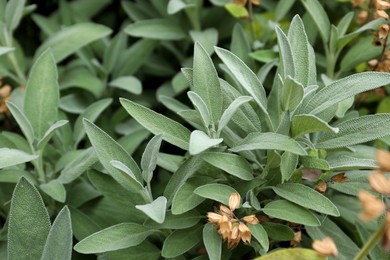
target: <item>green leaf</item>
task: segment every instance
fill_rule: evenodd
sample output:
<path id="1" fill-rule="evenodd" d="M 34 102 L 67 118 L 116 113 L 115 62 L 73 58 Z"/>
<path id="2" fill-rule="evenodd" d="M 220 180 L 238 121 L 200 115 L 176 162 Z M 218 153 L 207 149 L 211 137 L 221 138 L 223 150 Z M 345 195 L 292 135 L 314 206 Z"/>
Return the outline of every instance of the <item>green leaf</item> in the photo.
<path id="1" fill-rule="evenodd" d="M 174 215 L 171 211 L 167 211 L 166 213 L 164 222 L 160 224 L 150 219 L 146 220 L 144 224 L 145 226 L 156 229 L 183 229 L 191 227 L 197 224 L 203 217 L 203 216 L 199 214 L 196 210 L 192 210 L 188 211 L 183 214 L 178 215 Z"/>
<path id="2" fill-rule="evenodd" d="M 302 4 L 305 6 L 306 10 L 310 15 L 315 23 L 318 29 L 319 30 L 324 43 L 327 43 L 329 37 L 330 31 L 330 22 L 327 14 L 320 2 L 317 0 L 301 0 Z"/>
<path id="3" fill-rule="evenodd" d="M 85 129 L 97 156 L 104 167 L 111 175 L 115 180 L 128 190 L 136 192 L 139 190 L 139 183 L 142 182 L 142 178 L 140 170 L 138 166 L 131 156 L 113 139 L 106 133 L 91 122 L 85 119 L 83 120 Z M 116 160 L 126 165 L 128 169 L 129 168 L 136 178 L 135 180 L 127 174 L 120 171 L 111 165 L 111 161 Z"/>
<path id="4" fill-rule="evenodd" d="M 362 92 L 374 89 L 378 87 L 390 84 L 390 76 L 388 73 L 374 72 L 364 72 L 349 76 L 333 82 L 323 88 L 314 95 L 303 110 L 304 112 L 316 115 L 330 107 L 346 99 Z M 339 91 L 342 89 L 344 91 Z"/>
<path id="5" fill-rule="evenodd" d="M 286 249 L 283 249 L 275 251 L 261 257 L 256 258 L 253 260 L 326 260 L 327 258 L 328 257 L 324 257 L 318 256 L 317 252 L 311 249 L 299 248 L 290 248 Z"/>
<path id="6" fill-rule="evenodd" d="M 4 12 L 4 22 L 10 34 L 13 30 L 16 29 L 19 24 L 21 20 L 23 15 L 23 11 L 26 3 L 26 0 L 9 0 L 6 5 L 5 10 L 1 10 L 1 12 Z"/>
<path id="7" fill-rule="evenodd" d="M 286 200 L 275 200 L 270 202 L 263 208 L 263 212 L 271 217 L 289 221 L 294 223 L 303 224 L 307 226 L 318 226 L 321 224 L 317 217 L 310 211 L 298 205 L 293 203 Z"/>
<path id="8" fill-rule="evenodd" d="M 278 57 L 276 52 L 275 51 L 271 49 L 266 49 L 268 50 L 260 50 L 253 52 L 249 54 L 250 56 L 251 57 L 256 60 L 264 63 L 268 63 L 275 60 Z"/>
<path id="9" fill-rule="evenodd" d="M 296 169 L 297 168 L 299 156 L 293 153 L 288 152 L 284 152 L 281 158 L 280 168 L 282 176 L 282 183 L 283 181 L 287 181 L 289 180 Z"/>
<path id="10" fill-rule="evenodd" d="M 74 248 L 77 252 L 85 254 L 99 253 L 121 249 L 130 247 L 135 246 L 139 244 L 145 240 L 149 235 L 155 232 L 155 231 L 141 225 L 133 223 L 122 223 L 107 228 L 102 230 L 87 237 L 75 245 Z"/>
<path id="11" fill-rule="evenodd" d="M 237 192 L 235 189 L 227 185 L 223 184 L 215 183 L 210 183 L 212 184 L 207 184 L 199 187 L 194 190 L 194 193 L 202 197 L 217 201 L 225 205 L 229 205 L 229 198 L 232 193 Z"/>
<path id="12" fill-rule="evenodd" d="M 270 222 L 264 222 L 261 224 L 266 231 L 270 239 L 278 241 L 291 241 L 294 237 L 294 232 L 289 226 L 282 224 Z"/>
<path id="13" fill-rule="evenodd" d="M 0 45 L 0 56 L 3 55 L 4 55 L 10 52 L 15 51 L 15 48 L 11 47 L 1 47 Z"/>
<path id="14" fill-rule="evenodd" d="M 0 148 L 0 169 L 12 166 L 31 161 L 38 158 L 39 157 L 38 155 L 34 155 L 28 154 L 20 150 L 14 149 L 4 148 Z"/>
<path id="15" fill-rule="evenodd" d="M 214 48 L 218 43 L 218 32 L 219 31 L 214 28 L 208 28 L 208 29 L 201 31 L 191 30 L 189 33 L 194 43 L 199 42 L 204 48 L 209 55 L 210 55 L 214 52 Z"/>
<path id="16" fill-rule="evenodd" d="M 40 55 L 31 69 L 29 78 L 26 85 L 26 91 L 24 103 L 24 112 L 27 118 L 28 118 L 35 133 L 35 137 L 40 140 L 53 122 L 57 120 L 57 109 L 59 102 L 59 89 L 57 79 L 58 78 L 56 65 L 50 50 L 47 50 Z"/>
<path id="17" fill-rule="evenodd" d="M 122 32 L 118 32 L 118 34 L 111 40 L 109 45 L 105 50 L 104 52 L 102 64 L 105 69 L 108 73 L 112 72 L 116 64 L 119 60 L 122 53 L 125 50 L 127 41 L 127 35 Z"/>
<path id="18" fill-rule="evenodd" d="M 111 29 L 107 27 L 100 24 L 90 23 L 80 23 L 67 27 L 58 32 L 52 36 L 41 45 L 38 49 L 36 53 L 38 55 L 50 47 L 54 57 L 56 63 L 60 62 L 81 48 L 91 43 L 92 42 L 107 36 L 111 33 Z"/>
<path id="19" fill-rule="evenodd" d="M 73 135 L 73 139 L 75 142 L 74 146 L 77 147 L 78 143 L 84 138 L 85 134 L 85 130 L 83 126 L 83 118 L 85 118 L 92 122 L 94 122 L 105 109 L 112 103 L 112 99 L 110 98 L 106 98 L 108 99 L 102 99 L 92 104 L 81 114 L 79 116 L 76 121 L 74 125 Z"/>
<path id="20" fill-rule="evenodd" d="M 283 183 L 285 184 L 280 184 L 272 188 L 276 194 L 285 199 L 295 203 L 309 209 L 322 213 L 333 216 L 341 216 L 336 206 L 326 197 L 320 193 L 302 184 L 296 183 Z"/>
<path id="21" fill-rule="evenodd" d="M 194 246 L 201 240 L 202 236 L 202 225 L 197 226 L 187 229 L 181 230 L 177 230 L 172 233 L 165 239 L 162 250 L 161 255 L 166 258 L 171 258 L 182 255 Z"/>
<path id="22" fill-rule="evenodd" d="M 266 251 L 268 251 L 269 247 L 269 242 L 268 235 L 266 231 L 261 224 L 248 224 L 249 230 L 250 228 L 251 233 L 261 245 L 264 249 Z"/>
<path id="23" fill-rule="evenodd" d="M 351 11 L 351 12 L 346 13 L 338 23 L 337 28 L 339 38 L 344 36 L 348 29 L 354 17 L 354 12 Z"/>
<path id="24" fill-rule="evenodd" d="M 186 1 L 180 0 L 169 0 L 169 2 L 167 8 L 167 13 L 170 15 L 172 15 L 184 9 L 190 8 L 191 7 L 195 7 L 195 4 L 189 3 L 184 2 Z"/>
<path id="25" fill-rule="evenodd" d="M 103 259 L 112 260 L 126 260 L 133 259 L 159 260 L 161 258 L 160 253 L 161 255 L 161 249 L 159 248 L 151 242 L 147 240 L 138 245 L 124 249 L 109 252 L 105 252 L 102 256 Z"/>
<path id="26" fill-rule="evenodd" d="M 292 137 L 295 138 L 310 133 L 318 132 L 318 131 L 338 133 L 340 129 L 336 127 L 332 127 L 327 123 L 321 119 L 314 115 L 308 114 L 302 114 L 300 115 L 296 115 L 292 118 L 291 127 Z"/>
<path id="27" fill-rule="evenodd" d="M 70 183 L 71 182 L 75 180 L 94 164 L 98 161 L 98 159 L 94 151 L 93 147 L 91 147 L 85 150 L 78 156 L 68 164 L 66 166 L 61 172 L 61 173 L 57 180 L 64 184 Z"/>
<path id="28" fill-rule="evenodd" d="M 234 154 L 219 152 L 207 152 L 203 154 L 202 159 L 214 166 L 221 169 L 226 172 L 243 180 L 253 180 L 253 171 L 251 165 L 241 156 Z"/>
<path id="29" fill-rule="evenodd" d="M 278 150 L 287 151 L 295 154 L 302 155 L 306 155 L 307 153 L 300 145 L 300 144 L 291 138 L 287 136 L 271 132 L 265 133 L 256 132 L 258 133 L 251 133 L 234 147 L 229 150 L 236 152 L 251 150 Z"/>
<path id="30" fill-rule="evenodd" d="M 118 88 L 126 91 L 130 93 L 138 95 L 142 93 L 142 85 L 141 81 L 137 78 L 133 76 L 124 76 L 115 79 L 108 83 L 109 86 Z"/>
<path id="31" fill-rule="evenodd" d="M 238 81 L 244 88 L 254 99 L 255 101 L 260 107 L 265 114 L 268 114 L 267 109 L 267 100 L 265 91 L 263 85 L 251 69 L 242 61 L 235 55 L 229 51 L 221 48 L 215 47 L 216 53 L 236 78 Z"/>
<path id="32" fill-rule="evenodd" d="M 64 203 L 66 199 L 66 192 L 65 188 L 62 183 L 57 180 L 52 180 L 52 181 L 40 185 L 40 187 L 42 190 L 44 192 L 52 198 L 57 201 Z"/>
<path id="33" fill-rule="evenodd" d="M 68 122 L 68 120 L 60 120 L 51 125 L 49 129 L 45 132 L 43 137 L 38 142 L 38 146 L 37 144 L 38 149 L 43 150 L 43 149 L 49 141 L 54 134 L 57 129 L 67 124 Z"/>
<path id="34" fill-rule="evenodd" d="M 173 198 L 172 203 L 172 213 L 176 215 L 177 214 L 182 214 L 194 208 L 200 204 L 206 199 L 194 193 L 194 190 L 199 187 L 208 183 L 212 179 L 203 177 L 195 177 L 188 180 L 178 189 Z"/>
<path id="35" fill-rule="evenodd" d="M 237 98 L 231 103 L 230 104 L 223 113 L 218 123 L 218 131 L 221 131 L 229 122 L 235 113 L 239 108 L 242 105 L 252 100 L 253 100 L 253 98 L 249 96 L 241 96 Z"/>
<path id="36" fill-rule="evenodd" d="M 128 25 L 124 30 L 126 34 L 137 37 L 142 37 L 151 39 L 164 40 L 180 40 L 186 37 L 186 35 L 180 26 L 166 19 L 150 19 L 148 20 L 136 21 L 136 22 Z"/>
<path id="37" fill-rule="evenodd" d="M 327 149 L 338 148 L 352 145 L 362 143 L 380 138 L 385 136 L 389 134 L 390 128 L 390 114 L 377 114 L 375 115 L 369 115 L 351 119 L 343 122 L 337 125 L 340 130 L 338 134 L 330 133 L 325 133 L 320 136 L 317 144 L 315 144 L 316 147 L 322 149 Z"/>
<path id="38" fill-rule="evenodd" d="M 187 159 L 187 160 L 183 162 L 179 168 L 171 177 L 164 191 L 164 195 L 168 200 L 169 204 L 172 200 L 176 193 L 187 180 L 202 166 L 203 162 L 200 158 L 199 156 L 192 156 Z"/>
<path id="39" fill-rule="evenodd" d="M 280 73 L 282 76 L 282 78 L 286 78 L 288 76 L 295 77 L 295 65 L 294 63 L 292 51 L 290 43 L 287 37 L 283 31 L 277 26 L 276 25 L 275 30 L 277 35 L 279 52 L 280 60 Z"/>
<path id="40" fill-rule="evenodd" d="M 287 14 L 291 8 L 294 4 L 296 0 L 285 0 L 283 1 L 279 1 L 276 6 L 275 11 L 275 20 L 279 22 L 281 19 L 285 18 Z"/>
<path id="41" fill-rule="evenodd" d="M 210 122 L 216 124 L 220 117 L 222 113 L 222 105 L 223 105 L 221 97 L 222 94 L 220 84 L 218 78 L 217 72 L 210 57 L 204 48 L 199 44 L 201 43 L 196 43 L 194 49 L 193 74 L 193 89 L 202 99 L 205 103 L 210 113 Z"/>
<path id="42" fill-rule="evenodd" d="M 30 122 L 29 121 L 24 113 L 13 103 L 9 101 L 8 100 L 7 105 L 7 106 L 14 118 L 18 124 L 24 135 L 30 144 L 33 144 L 34 138 L 34 132 Z"/>
<path id="43" fill-rule="evenodd" d="M 205 129 L 209 129 L 211 123 L 210 119 L 211 115 L 207 106 L 204 101 L 196 92 L 191 91 L 190 90 L 187 94 L 190 100 L 198 112 L 199 112 L 200 116 L 202 119 Z"/>
<path id="44" fill-rule="evenodd" d="M 245 6 L 241 6 L 234 3 L 228 3 L 224 5 L 225 7 L 232 16 L 236 18 L 245 18 L 249 17 L 249 14 Z"/>
<path id="45" fill-rule="evenodd" d="M 70 212 L 66 205 L 59 213 L 56 218 L 51 228 L 46 242 L 41 260 L 48 260 L 57 259 L 70 260 L 72 255 L 72 246 L 73 242 L 72 237 L 73 237 L 72 232 L 72 227 L 71 223 Z"/>
<path id="46" fill-rule="evenodd" d="M 294 79 L 289 76 L 284 80 L 284 85 L 281 92 L 281 106 L 284 112 L 285 111 L 292 111 L 296 109 L 301 102 L 303 98 L 304 94 L 304 89 L 301 83 L 298 82 Z"/>
<path id="47" fill-rule="evenodd" d="M 185 150 L 188 150 L 189 144 L 190 134 L 189 130 L 179 123 L 167 117 L 157 113 L 141 105 L 135 103 L 129 100 L 121 98 L 120 101 L 122 105 L 131 116 L 135 119 L 143 126 L 151 132 L 156 135 L 163 134 L 163 140 L 173 144 Z"/>
<path id="48" fill-rule="evenodd" d="M 148 204 L 142 205 L 136 205 L 135 207 L 146 214 L 149 217 L 158 223 L 163 223 L 165 219 L 165 216 L 167 207 L 167 200 L 164 196 L 160 196 L 152 202 Z"/>
<path id="49" fill-rule="evenodd" d="M 254 66 L 254 62 L 251 58 L 252 45 L 252 41 L 249 36 L 248 33 L 239 22 L 234 25 L 233 31 L 231 36 L 230 51 L 236 55 L 246 64 L 251 68 L 255 67 Z"/>
<path id="50" fill-rule="evenodd" d="M 308 86 L 309 78 L 309 48 L 308 46 L 309 44 L 305 30 L 304 25 L 299 15 L 295 15 L 291 23 L 288 33 L 288 38 L 291 48 L 291 50 L 294 62 L 295 74 L 294 79 L 305 87 Z"/>
<path id="51" fill-rule="evenodd" d="M 105 89 L 105 86 L 99 78 L 86 68 L 82 67 L 77 67 L 66 71 L 61 77 L 60 85 L 60 89 L 63 90 L 71 88 L 79 88 L 87 91 L 93 94 L 96 98 L 100 97 Z M 67 96 L 80 96 L 74 93 Z"/>
<path id="52" fill-rule="evenodd" d="M 31 259 L 40 259 L 45 245 L 46 240 L 50 230 L 50 222 L 49 217 L 42 199 L 37 189 L 24 178 L 21 178 L 15 188 L 12 198 L 9 216 L 8 231 L 8 260 Z"/>
<path id="53" fill-rule="evenodd" d="M 194 130 L 190 135 L 189 152 L 191 155 L 195 155 L 200 153 L 204 151 L 221 143 L 223 140 L 222 138 L 214 139 L 215 138 L 210 138 L 207 134 L 202 131 L 198 130 Z"/>
<path id="54" fill-rule="evenodd" d="M 217 260 L 221 259 L 222 249 L 222 239 L 213 224 L 209 223 L 208 223 L 204 226 L 203 231 L 203 242 L 205 246 L 207 253 L 208 256 L 210 260 Z"/>
<path id="55" fill-rule="evenodd" d="M 147 145 L 143 153 L 141 161 L 141 167 L 143 171 L 142 174 L 143 179 L 149 184 L 152 179 L 153 175 L 153 171 L 155 170 L 158 158 L 158 155 L 162 140 L 162 135 L 157 135 L 151 139 Z"/>

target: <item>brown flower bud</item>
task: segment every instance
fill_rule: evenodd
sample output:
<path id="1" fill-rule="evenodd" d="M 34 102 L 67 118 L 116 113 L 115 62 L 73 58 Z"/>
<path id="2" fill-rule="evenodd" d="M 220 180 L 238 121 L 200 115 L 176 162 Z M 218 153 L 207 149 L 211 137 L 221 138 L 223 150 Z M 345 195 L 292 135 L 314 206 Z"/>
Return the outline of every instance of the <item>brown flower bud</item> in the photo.
<path id="1" fill-rule="evenodd" d="M 387 20 L 389 19 L 389 16 L 385 11 L 381 10 L 376 10 L 374 14 L 374 16 L 376 19 L 379 18 L 383 18 Z"/>
<path id="2" fill-rule="evenodd" d="M 390 195 L 390 180 L 387 179 L 384 175 L 379 172 L 375 172 L 368 176 L 368 181 L 372 189 L 377 192 L 388 196 Z"/>
<path id="3" fill-rule="evenodd" d="M 359 218 L 364 221 L 367 222 L 375 219 L 382 215 L 386 208 L 386 205 L 380 200 L 368 192 L 364 190 L 360 190 L 358 193 L 358 197 L 362 205 L 363 211 L 359 214 Z"/>
<path id="4" fill-rule="evenodd" d="M 244 223 L 240 223 L 238 229 L 239 227 L 239 231 L 242 241 L 245 243 L 250 243 L 251 241 L 251 235 L 250 230 Z"/>
<path id="5" fill-rule="evenodd" d="M 239 208 L 241 203 L 241 199 L 240 195 L 236 192 L 234 192 L 230 195 L 229 200 L 229 207 L 231 211 L 233 211 L 238 208 Z"/>
<path id="6" fill-rule="evenodd" d="M 227 207 L 223 205 L 220 205 L 220 209 L 219 213 L 222 215 L 226 216 L 230 218 L 233 214 L 233 212 Z"/>
<path id="7" fill-rule="evenodd" d="M 209 222 L 214 224 L 218 224 L 222 221 L 223 217 L 222 215 L 212 212 L 208 212 L 207 214 L 208 220 Z"/>
<path id="8" fill-rule="evenodd" d="M 320 240 L 315 240 L 312 244 L 312 248 L 316 251 L 318 255 L 323 257 L 330 256 L 336 257 L 338 255 L 338 251 L 336 246 L 333 240 L 329 237 L 325 237 L 324 239 Z"/>
<path id="9" fill-rule="evenodd" d="M 322 194 L 324 194 L 326 191 L 327 187 L 327 183 L 324 181 L 323 181 L 319 183 L 315 186 L 315 190 Z"/>
<path id="10" fill-rule="evenodd" d="M 378 35 L 379 39 L 385 39 L 387 36 L 390 28 L 388 24 L 384 24 L 380 26 L 378 31 Z"/>
<path id="11" fill-rule="evenodd" d="M 250 216 L 246 216 L 241 219 L 242 220 L 248 223 L 249 224 L 258 224 L 259 222 L 258 217 L 257 219 L 256 215 L 248 215 Z"/>
<path id="12" fill-rule="evenodd" d="M 378 10 L 385 10 L 390 9 L 390 3 L 386 2 L 388 1 L 381 0 L 377 0 L 373 3 L 375 4 L 375 8 Z"/>
<path id="13" fill-rule="evenodd" d="M 290 243 L 292 246 L 296 246 L 301 242 L 302 236 L 302 232 L 300 231 L 298 231 L 294 233 L 294 236 L 293 241 L 292 239 Z"/>
<path id="14" fill-rule="evenodd" d="M 382 150 L 378 150 L 376 154 L 376 160 L 378 165 L 380 166 L 381 170 L 386 171 L 390 171 L 390 153 L 386 151 Z"/>
<path id="15" fill-rule="evenodd" d="M 357 23 L 359 24 L 363 24 L 367 21 L 368 15 L 368 11 L 364 10 L 362 11 L 360 11 L 357 16 Z"/>

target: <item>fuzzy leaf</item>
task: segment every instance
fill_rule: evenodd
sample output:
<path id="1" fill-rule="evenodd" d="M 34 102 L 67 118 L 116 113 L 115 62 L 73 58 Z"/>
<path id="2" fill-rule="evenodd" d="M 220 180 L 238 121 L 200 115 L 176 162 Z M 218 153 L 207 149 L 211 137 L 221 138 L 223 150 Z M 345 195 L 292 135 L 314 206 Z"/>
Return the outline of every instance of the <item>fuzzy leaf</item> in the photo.
<path id="1" fill-rule="evenodd" d="M 284 80 L 284 85 L 281 92 L 281 106 L 284 112 L 285 111 L 291 111 L 295 110 L 302 100 L 303 99 L 304 91 L 302 84 L 301 84 L 289 76 Z"/>
<path id="2" fill-rule="evenodd" d="M 59 202 L 64 203 L 66 199 L 66 192 L 65 188 L 62 183 L 57 180 L 52 180 L 52 181 L 40 185 L 40 187 L 44 193 L 45 192 L 48 195 L 55 200 Z"/>
<path id="3" fill-rule="evenodd" d="M 8 100 L 7 105 L 7 106 L 22 131 L 27 140 L 30 144 L 33 144 L 34 138 L 34 132 L 32 127 L 31 124 L 26 116 L 23 111 L 22 111 L 13 103 L 9 101 Z"/>
<path id="4" fill-rule="evenodd" d="M 219 121 L 218 126 L 218 131 L 221 131 L 229 122 L 235 113 L 240 107 L 242 105 L 252 100 L 253 100 L 253 98 L 248 96 L 241 96 L 237 98 L 231 103 L 230 104 L 223 113 Z"/>
<path id="5" fill-rule="evenodd" d="M 151 132 L 156 135 L 163 134 L 163 140 L 173 144 L 185 150 L 188 150 L 189 144 L 190 134 L 189 130 L 179 123 L 167 117 L 157 113 L 141 105 L 135 103 L 129 100 L 121 98 L 120 101 L 122 105 L 131 116 L 135 119 L 143 126 Z"/>
<path id="6" fill-rule="evenodd" d="M 16 186 L 12 197 L 9 217 L 8 230 L 8 260 L 31 259 L 41 259 L 46 240 L 50 230 L 50 223 L 49 216 L 42 199 L 37 189 L 24 178 L 21 178 Z"/>
<path id="7" fill-rule="evenodd" d="M 204 226 L 203 231 L 203 238 L 204 244 L 206 248 L 207 254 L 210 260 L 217 260 L 221 259 L 222 247 L 222 239 L 221 237 L 215 228 L 211 223 L 209 223 Z"/>
<path id="8" fill-rule="evenodd" d="M 317 0 L 301 0 L 307 11 L 310 15 L 315 23 L 319 31 L 324 42 L 327 43 L 329 37 L 330 31 L 330 22 L 328 16 L 320 2 Z"/>
<path id="9" fill-rule="evenodd" d="M 263 208 L 263 212 L 271 217 L 280 219 L 288 221 L 295 223 L 303 224 L 307 226 L 320 226 L 320 222 L 316 216 L 310 211 L 298 205 L 293 203 L 286 200 L 275 200 L 270 202 Z"/>
<path id="10" fill-rule="evenodd" d="M 74 25 L 67 27 L 58 32 L 52 36 L 41 45 L 37 50 L 36 55 L 41 53 L 50 47 L 54 57 L 56 63 L 60 62 L 81 48 L 96 40 L 107 36 L 111 33 L 111 29 L 107 27 L 100 24 L 90 23 L 79 23 Z"/>
<path id="11" fill-rule="evenodd" d="M 287 181 L 289 180 L 296 169 L 297 168 L 299 156 L 296 154 L 288 152 L 284 152 L 281 158 L 280 168 L 282 176 L 282 181 Z"/>
<path id="12" fill-rule="evenodd" d="M 196 109 L 199 113 L 202 119 L 205 129 L 208 129 L 210 125 L 211 121 L 210 122 L 211 115 L 207 106 L 204 101 L 196 92 L 190 91 L 186 93 L 187 94 L 190 100 Z"/>
<path id="13" fill-rule="evenodd" d="M 197 226 L 187 229 L 181 230 L 177 230 L 172 233 L 165 239 L 162 250 L 161 255 L 166 258 L 171 258 L 182 255 L 194 246 L 201 240 L 202 236 L 202 225 Z"/>
<path id="14" fill-rule="evenodd" d="M 211 138 L 205 133 L 199 130 L 195 130 L 191 133 L 190 137 L 189 152 L 191 155 L 195 155 L 200 153 L 204 151 L 221 143 L 224 140 L 221 138 L 215 139 Z"/>
<path id="15" fill-rule="evenodd" d="M 160 196 L 152 202 L 148 204 L 142 205 L 136 205 L 135 207 L 146 214 L 149 217 L 158 223 L 163 223 L 165 219 L 167 200 L 164 196 Z"/>
<path id="16" fill-rule="evenodd" d="M 73 242 L 72 237 L 72 227 L 71 223 L 70 212 L 66 205 L 59 213 L 56 218 L 51 228 L 46 242 L 41 260 L 48 260 L 57 259 L 70 260 L 72 255 L 72 246 Z"/>
<path id="17" fill-rule="evenodd" d="M 29 78 L 26 85 L 26 91 L 24 103 L 24 113 L 29 120 L 34 131 L 37 139 L 40 140 L 51 125 L 57 118 L 57 110 L 59 102 L 59 91 L 57 69 L 53 56 L 50 50 L 45 50 L 38 58 L 31 69 Z"/>
<path id="18" fill-rule="evenodd" d="M 268 251 L 269 247 L 269 242 L 268 235 L 266 231 L 261 224 L 248 224 L 249 230 L 250 228 L 251 233 L 261 245 L 264 249 L 266 251 Z"/>
<path id="19" fill-rule="evenodd" d="M 122 223 L 107 228 L 93 234 L 87 237 L 75 245 L 74 248 L 77 252 L 85 254 L 100 253 L 104 252 L 117 250 L 130 247 L 135 246 L 139 244 L 145 240 L 149 235 L 155 232 L 155 231 L 141 225 L 133 223 Z"/>
<path id="20" fill-rule="evenodd" d="M 278 150 L 287 151 L 295 154 L 302 155 L 306 155 L 307 153 L 299 144 L 299 143 L 287 136 L 275 133 L 270 132 L 266 133 L 256 133 L 251 133 L 234 147 L 229 150 L 236 152 L 251 150 Z"/>
<path id="21" fill-rule="evenodd" d="M 333 127 L 332 127 L 327 123 L 321 119 L 316 116 L 309 114 L 303 114 L 299 115 L 295 115 L 292 120 L 291 125 L 291 127 L 292 137 L 296 138 L 303 135 L 320 131 L 327 132 L 332 132 L 337 134 L 339 132 L 339 128 Z"/>
<path id="22" fill-rule="evenodd" d="M 225 205 L 229 205 L 229 198 L 232 193 L 237 192 L 235 189 L 227 185 L 216 183 L 211 183 L 213 184 L 208 184 L 201 186 L 194 190 L 194 193 L 202 197 L 217 201 Z"/>
<path id="23" fill-rule="evenodd" d="M 155 170 L 157 162 L 158 157 L 158 153 L 161 145 L 162 139 L 162 135 L 157 135 L 151 139 L 147 145 L 143 153 L 141 161 L 142 175 L 143 179 L 148 183 L 152 180 L 153 175 L 153 171 Z"/>
<path id="24" fill-rule="evenodd" d="M 28 154 L 23 151 L 15 149 L 4 148 L 0 148 L 0 169 L 20 164 L 22 163 L 31 161 L 39 157 L 37 156 L 39 155 L 34 155 Z"/>
<path id="25" fill-rule="evenodd" d="M 302 184 L 296 183 L 283 183 L 285 184 L 280 184 L 272 188 L 276 194 L 285 199 L 295 203 L 309 209 L 322 213 L 333 216 L 341 216 L 336 206 L 327 198 L 318 192 Z"/>
<path id="26" fill-rule="evenodd" d="M 137 21 L 136 22 L 128 25 L 124 30 L 125 33 L 132 36 L 152 39 L 163 40 L 180 40 L 186 37 L 186 35 L 180 26 L 166 19 L 151 19 L 147 20 Z"/>
<path id="27" fill-rule="evenodd" d="M 108 83 L 110 85 L 109 86 L 118 88 L 126 91 L 130 93 L 138 95 L 142 93 L 142 85 L 141 81 L 137 78 L 132 76 L 123 76 L 125 77 L 120 77 L 115 79 Z"/>

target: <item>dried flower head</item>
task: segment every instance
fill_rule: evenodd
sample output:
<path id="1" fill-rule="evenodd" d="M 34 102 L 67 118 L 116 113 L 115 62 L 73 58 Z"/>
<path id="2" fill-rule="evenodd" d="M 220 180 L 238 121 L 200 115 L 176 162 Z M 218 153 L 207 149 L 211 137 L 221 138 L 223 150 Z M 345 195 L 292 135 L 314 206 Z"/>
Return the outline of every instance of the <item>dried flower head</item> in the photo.
<path id="1" fill-rule="evenodd" d="M 379 27 L 378 34 L 378 38 L 381 39 L 385 39 L 387 37 L 390 27 L 388 24 L 384 24 L 380 26 Z"/>
<path id="2" fill-rule="evenodd" d="M 11 93 L 12 88 L 8 85 L 3 85 L 5 86 L 0 87 L 0 113 L 4 113 L 8 111 L 8 109 L 6 105 L 6 101 L 9 100 Z"/>
<path id="3" fill-rule="evenodd" d="M 377 192 L 385 195 L 390 196 L 390 180 L 385 177 L 381 172 L 375 171 L 377 172 L 375 172 L 368 176 L 368 181 L 372 189 Z"/>
<path id="4" fill-rule="evenodd" d="M 312 244 L 312 248 L 316 251 L 318 255 L 323 257 L 330 256 L 336 257 L 338 255 L 338 251 L 336 246 L 333 240 L 329 237 L 325 237 L 324 239 L 320 240 L 315 240 Z"/>
<path id="5" fill-rule="evenodd" d="M 376 10 L 374 14 L 374 18 L 376 19 L 378 18 L 382 18 L 388 20 L 389 20 L 389 15 L 385 12 L 387 11 L 381 10 Z"/>
<path id="6" fill-rule="evenodd" d="M 384 0 L 374 0 L 374 3 L 375 9 L 380 10 L 385 10 L 390 9 L 390 3 Z"/>
<path id="7" fill-rule="evenodd" d="M 234 214 L 234 210 L 240 206 L 241 202 L 241 198 L 239 194 L 234 192 L 230 195 L 229 200 L 229 207 L 224 205 L 220 205 L 219 209 L 216 213 L 214 212 L 208 212 L 207 216 L 210 223 L 214 224 L 218 232 L 223 239 L 227 241 L 229 248 L 233 248 L 237 246 L 241 240 L 245 243 L 250 243 L 251 239 L 251 235 L 249 227 L 244 223 L 253 224 L 258 224 L 259 221 L 255 215 L 244 216 L 244 217 L 240 219 Z"/>
<path id="8" fill-rule="evenodd" d="M 377 163 L 380 167 L 381 170 L 386 171 L 390 171 L 390 153 L 386 151 L 382 150 L 378 150 L 376 154 L 376 159 Z"/>
<path id="9" fill-rule="evenodd" d="M 368 11 L 364 10 L 363 10 L 359 12 L 357 16 L 357 23 L 360 24 L 365 24 L 363 23 L 367 22 L 368 16 L 369 16 Z"/>
<path id="10" fill-rule="evenodd" d="M 327 186 L 327 182 L 323 181 L 322 181 L 315 186 L 315 190 L 322 194 L 324 194 L 326 192 Z"/>
<path id="11" fill-rule="evenodd" d="M 291 240 L 290 244 L 295 247 L 296 246 L 301 242 L 302 237 L 302 233 L 300 230 L 296 232 L 294 232 L 294 236 L 293 240 Z"/>
<path id="12" fill-rule="evenodd" d="M 360 219 L 366 222 L 373 220 L 379 217 L 386 210 L 386 206 L 383 201 L 380 200 L 368 192 L 364 190 L 360 190 L 358 193 L 358 198 L 361 204 L 363 209 L 359 216 Z"/>

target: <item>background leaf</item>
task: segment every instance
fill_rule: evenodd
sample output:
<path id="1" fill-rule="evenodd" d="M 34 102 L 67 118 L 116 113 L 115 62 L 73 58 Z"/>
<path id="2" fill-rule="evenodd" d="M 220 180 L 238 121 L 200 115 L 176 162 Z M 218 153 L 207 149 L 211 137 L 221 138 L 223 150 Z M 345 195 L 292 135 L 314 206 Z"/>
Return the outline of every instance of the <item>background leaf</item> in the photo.
<path id="1" fill-rule="evenodd" d="M 166 19 L 151 19 L 147 20 L 138 21 L 132 24 L 129 24 L 124 30 L 124 32 L 132 36 L 138 37 L 142 37 L 151 39 L 164 40 L 178 40 L 182 39 L 187 36 L 182 29 L 177 24 L 173 23 Z"/>
<path id="2" fill-rule="evenodd" d="M 205 226 L 204 224 L 203 233 L 203 241 L 206 248 L 207 253 L 210 260 L 216 260 L 221 259 L 222 247 L 222 239 L 213 224 L 209 223 L 208 222 Z"/>
<path id="3" fill-rule="evenodd" d="M 215 183 L 210 183 L 212 184 L 208 184 L 201 186 L 194 190 L 194 193 L 202 197 L 217 201 L 225 205 L 229 205 L 229 198 L 232 193 L 234 192 L 238 192 L 233 188 L 227 185 Z"/>
<path id="4" fill-rule="evenodd" d="M 34 155 L 28 154 L 22 151 L 15 149 L 4 148 L 0 148 L 0 168 L 11 167 L 9 166 L 17 165 L 22 163 L 31 161 L 39 157 L 37 156 L 39 155 Z"/>

